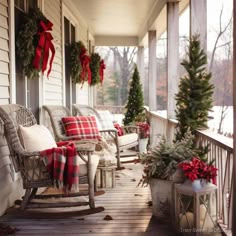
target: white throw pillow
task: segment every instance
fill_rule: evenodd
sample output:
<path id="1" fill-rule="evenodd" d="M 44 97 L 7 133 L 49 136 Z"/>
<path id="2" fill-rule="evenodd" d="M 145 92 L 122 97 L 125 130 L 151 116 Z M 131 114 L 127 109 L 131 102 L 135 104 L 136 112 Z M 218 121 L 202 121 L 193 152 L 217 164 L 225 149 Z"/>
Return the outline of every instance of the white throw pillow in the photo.
<path id="1" fill-rule="evenodd" d="M 20 131 L 24 148 L 29 152 L 40 151 L 47 149 L 54 148 L 52 147 L 57 147 L 57 145 L 52 135 L 48 129 L 44 126 L 35 124 L 37 125 L 35 125 L 28 127 L 24 127 L 20 125 Z"/>
<path id="2" fill-rule="evenodd" d="M 98 116 L 94 116 L 96 121 L 99 132 L 101 130 L 103 130 L 102 126 L 98 118 L 96 117 Z"/>
<path id="3" fill-rule="evenodd" d="M 100 119 L 100 121 L 102 126 L 104 130 L 110 129 L 114 129 L 113 119 L 113 115 L 107 110 L 97 110 L 98 114 L 99 113 L 101 121 Z"/>

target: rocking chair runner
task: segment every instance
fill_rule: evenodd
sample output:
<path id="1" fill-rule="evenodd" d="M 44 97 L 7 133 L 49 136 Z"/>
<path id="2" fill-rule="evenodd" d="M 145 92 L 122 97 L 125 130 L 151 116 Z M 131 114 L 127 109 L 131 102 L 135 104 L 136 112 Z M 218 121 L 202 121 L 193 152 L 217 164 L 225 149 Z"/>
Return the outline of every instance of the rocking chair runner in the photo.
<path id="1" fill-rule="evenodd" d="M 112 140 L 116 146 L 116 150 L 117 166 L 119 168 L 121 167 L 121 163 L 120 158 L 125 157 L 132 156 L 136 156 L 138 152 L 125 152 L 125 150 L 132 148 L 138 148 L 138 142 L 139 136 L 138 138 L 139 128 L 136 126 L 126 126 L 122 127 L 124 132 L 124 136 L 118 136 L 118 133 L 111 122 L 111 124 L 107 126 L 111 127 L 108 129 L 101 128 L 100 132 L 104 135 L 105 139 Z M 86 105 L 82 105 L 74 104 L 73 107 L 73 113 L 76 117 L 76 115 L 81 115 L 85 116 L 88 115 L 92 115 L 96 117 L 98 121 L 98 122 L 102 123 L 102 118 L 98 111 L 91 107 Z"/>
<path id="2" fill-rule="evenodd" d="M 86 154 L 88 158 L 87 165 L 88 173 L 84 176 L 80 176 L 80 183 L 83 182 L 88 181 L 89 185 L 89 191 L 81 191 L 78 193 L 65 194 L 47 195 L 36 195 L 38 188 L 43 187 L 53 187 L 53 182 L 48 172 L 44 163 L 40 157 L 40 152 L 30 152 L 25 150 L 21 143 L 18 130 L 20 125 L 27 127 L 37 124 L 37 121 L 31 111 L 21 105 L 13 104 L 9 105 L 4 105 L 0 106 L 0 117 L 4 123 L 5 135 L 9 148 L 10 154 L 14 167 L 17 172 L 20 171 L 23 181 L 23 187 L 26 191 L 22 201 L 17 200 L 15 204 L 21 204 L 20 209 L 31 208 L 43 208 L 66 207 L 88 205 L 92 208 L 95 208 L 94 199 L 94 182 L 91 173 L 91 154 L 94 150 L 95 146 L 93 143 L 88 145 L 81 144 L 81 148 L 77 147 L 77 153 L 82 159 Z M 32 202 L 33 199 L 38 199 L 54 197 L 65 197 L 84 196 L 89 195 L 89 202 L 71 202 L 49 203 L 40 203 Z"/>

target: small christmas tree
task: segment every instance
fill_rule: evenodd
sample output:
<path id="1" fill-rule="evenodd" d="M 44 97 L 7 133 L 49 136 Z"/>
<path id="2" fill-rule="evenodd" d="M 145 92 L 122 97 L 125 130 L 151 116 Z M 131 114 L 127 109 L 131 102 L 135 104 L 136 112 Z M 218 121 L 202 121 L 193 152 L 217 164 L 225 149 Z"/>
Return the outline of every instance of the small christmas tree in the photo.
<path id="1" fill-rule="evenodd" d="M 129 91 L 128 100 L 126 107 L 127 110 L 126 111 L 125 116 L 123 120 L 124 125 L 130 124 L 131 123 L 135 121 L 138 116 L 144 112 L 144 107 L 143 109 L 144 104 L 144 100 L 143 96 L 142 85 L 141 85 L 139 73 L 136 64 L 134 70 L 134 71 L 131 82 Z"/>
<path id="2" fill-rule="evenodd" d="M 180 65 L 183 65 L 187 72 L 187 74 L 180 78 L 179 91 L 176 96 L 176 117 L 178 121 L 176 134 L 175 141 L 180 141 L 189 129 L 193 135 L 196 129 L 200 129 L 207 128 L 208 112 L 211 110 L 213 101 L 212 98 L 214 87 L 210 81 L 212 75 L 206 71 L 207 63 L 207 57 L 204 51 L 201 49 L 200 44 L 199 36 L 193 36 L 190 41 L 189 47 L 188 60 L 184 59 Z"/>

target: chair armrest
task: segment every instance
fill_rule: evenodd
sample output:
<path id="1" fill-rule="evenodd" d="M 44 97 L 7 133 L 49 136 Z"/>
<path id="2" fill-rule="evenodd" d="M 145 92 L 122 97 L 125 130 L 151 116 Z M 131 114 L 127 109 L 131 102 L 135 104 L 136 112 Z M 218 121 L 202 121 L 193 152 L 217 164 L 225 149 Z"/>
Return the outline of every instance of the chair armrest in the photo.
<path id="1" fill-rule="evenodd" d="M 131 133 L 135 132 L 135 133 L 139 134 L 139 127 L 138 126 L 130 125 L 128 126 L 124 126 L 120 127 L 124 130 L 125 133 Z"/>
<path id="2" fill-rule="evenodd" d="M 118 133 L 117 129 L 113 128 L 115 129 L 100 130 L 99 132 L 102 134 L 108 134 L 109 135 L 116 140 L 118 139 Z"/>
<path id="3" fill-rule="evenodd" d="M 117 129 L 113 128 L 115 129 L 111 129 L 101 130 L 98 132 L 105 133 L 109 132 L 113 133 L 117 133 Z"/>
<path id="4" fill-rule="evenodd" d="M 98 141 L 97 140 L 81 139 L 81 137 L 76 135 L 72 136 L 60 135 L 58 135 L 58 141 L 71 141 L 76 142 L 76 145 L 90 144 L 94 144 L 94 145 L 98 143 Z M 75 140 L 78 138 L 79 138 L 79 140 Z"/>
<path id="5" fill-rule="evenodd" d="M 16 145 L 18 146 L 14 146 L 13 148 L 15 155 L 25 157 L 29 157 L 40 156 L 40 152 L 39 151 L 31 152 L 25 150 L 21 145 Z"/>

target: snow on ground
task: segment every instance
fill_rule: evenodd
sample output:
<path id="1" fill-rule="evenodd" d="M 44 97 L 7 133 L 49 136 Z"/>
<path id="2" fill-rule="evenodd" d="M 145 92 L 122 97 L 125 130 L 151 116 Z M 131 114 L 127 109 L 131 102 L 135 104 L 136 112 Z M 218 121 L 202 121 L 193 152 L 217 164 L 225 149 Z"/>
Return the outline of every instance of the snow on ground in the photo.
<path id="1" fill-rule="evenodd" d="M 226 111 L 226 116 L 222 124 L 222 128 L 223 134 L 233 134 L 233 106 L 228 106 L 228 107 Z M 214 131 L 217 132 L 219 126 L 221 114 L 221 109 L 223 108 L 219 106 L 214 106 L 213 108 L 213 112 L 208 113 L 210 114 L 208 115 L 213 117 L 213 119 L 209 120 L 208 123 L 209 128 Z"/>
<path id="2" fill-rule="evenodd" d="M 227 109 L 226 114 L 226 116 L 223 122 L 222 127 L 223 134 L 233 134 L 233 106 L 229 106 Z M 209 129 L 215 132 L 217 132 L 219 125 L 221 113 L 221 107 L 219 106 L 214 106 L 213 109 L 213 111 L 209 113 L 209 116 L 213 118 L 214 119 L 209 120 L 208 123 Z M 122 121 L 124 116 L 123 114 L 113 114 L 113 120 L 122 125 Z M 167 113 L 166 110 L 161 110 L 163 111 L 157 111 L 157 114 L 161 115 L 165 117 L 166 117 Z"/>

